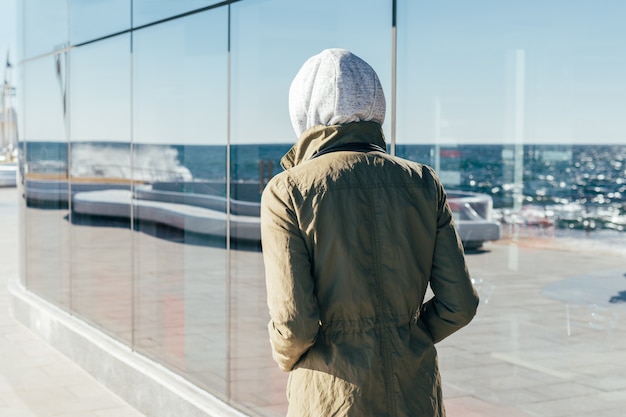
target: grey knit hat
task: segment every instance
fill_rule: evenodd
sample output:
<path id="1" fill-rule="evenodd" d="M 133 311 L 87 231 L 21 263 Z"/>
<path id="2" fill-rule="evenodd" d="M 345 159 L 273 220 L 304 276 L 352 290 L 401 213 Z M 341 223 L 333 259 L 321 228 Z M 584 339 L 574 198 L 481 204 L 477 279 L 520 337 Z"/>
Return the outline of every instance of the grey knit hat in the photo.
<path id="1" fill-rule="evenodd" d="M 292 82 L 289 93 L 289 108 L 291 120 L 295 132 L 299 136 L 306 130 L 317 125 L 334 125 L 360 121 L 375 121 L 382 125 L 385 115 L 386 104 L 383 91 L 378 77 L 372 67 L 360 58 L 345 49 L 327 49 L 308 59 L 299 71 Z"/>

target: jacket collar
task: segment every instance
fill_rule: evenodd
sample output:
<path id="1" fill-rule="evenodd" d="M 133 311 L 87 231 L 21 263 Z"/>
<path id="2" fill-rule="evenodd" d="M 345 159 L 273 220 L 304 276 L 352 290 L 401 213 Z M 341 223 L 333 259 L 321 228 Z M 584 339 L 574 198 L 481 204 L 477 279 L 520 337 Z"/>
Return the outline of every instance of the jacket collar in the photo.
<path id="1" fill-rule="evenodd" d="M 305 131 L 294 145 L 281 160 L 281 166 L 286 170 L 308 160 L 317 152 L 332 146 L 348 143 L 372 143 L 386 149 L 384 137 L 380 124 L 368 121 L 366 122 L 355 122 L 342 125 L 335 125 L 329 126 L 321 125 L 315 126 Z"/>

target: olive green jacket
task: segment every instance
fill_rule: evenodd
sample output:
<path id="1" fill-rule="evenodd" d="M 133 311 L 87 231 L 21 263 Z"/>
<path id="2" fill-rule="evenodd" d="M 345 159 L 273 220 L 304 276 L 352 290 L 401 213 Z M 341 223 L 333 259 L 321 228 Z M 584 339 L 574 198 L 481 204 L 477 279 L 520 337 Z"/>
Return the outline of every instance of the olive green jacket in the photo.
<path id="1" fill-rule="evenodd" d="M 299 417 L 356 416 L 388 416 L 392 417 L 445 416 L 435 344 L 470 322 L 476 311 L 478 300 L 466 267 L 462 245 L 456 232 L 444 190 L 432 168 L 380 152 L 337 151 L 311 159 L 315 151 L 346 143 L 372 143 L 386 148 L 380 125 L 373 122 L 357 122 L 344 125 L 314 127 L 306 131 L 281 162 L 285 170 L 270 181 L 262 196 L 261 221 L 268 304 L 270 313 L 269 333 L 274 359 L 282 370 L 291 372 L 288 385 L 289 416 Z M 429 282 L 435 298 L 423 302 Z"/>

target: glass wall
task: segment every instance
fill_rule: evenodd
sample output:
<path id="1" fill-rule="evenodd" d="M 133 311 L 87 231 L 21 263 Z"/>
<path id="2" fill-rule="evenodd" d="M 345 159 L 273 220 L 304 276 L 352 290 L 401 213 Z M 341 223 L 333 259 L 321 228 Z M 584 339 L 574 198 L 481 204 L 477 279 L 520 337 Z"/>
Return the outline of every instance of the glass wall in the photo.
<path id="1" fill-rule="evenodd" d="M 20 46 L 23 59 L 49 53 L 53 51 L 62 49 L 68 45 L 68 0 L 52 0 L 48 1 L 36 0 L 25 0 L 17 7 L 21 7 L 20 16 L 21 29 L 17 29 L 21 32 L 20 39 L 22 44 Z"/>
<path id="2" fill-rule="evenodd" d="M 626 405 L 624 351 L 626 223 L 626 62 L 625 6 L 618 1 L 499 2 L 490 0 L 433 2 L 405 0 L 322 2 L 292 2 L 287 0 L 183 1 L 118 0 L 105 2 L 29 0 L 21 3 L 21 61 L 18 87 L 24 260 L 21 280 L 27 288 L 252 416 L 284 416 L 287 376 L 272 361 L 266 326 L 268 321 L 259 228 L 259 197 L 268 180 L 282 170 L 279 160 L 296 139 L 289 119 L 287 95 L 291 81 L 306 58 L 332 46 L 349 49 L 370 63 L 378 73 L 387 96 L 387 118 L 383 127 L 391 150 L 400 156 L 434 166 L 447 188 L 481 304 L 473 324 L 438 345 L 448 416 L 610 416 L 620 415 Z"/>
<path id="3" fill-rule="evenodd" d="M 68 205 L 67 163 L 68 159 L 66 98 L 66 54 L 58 54 L 22 64 L 21 68 L 23 87 L 18 93 L 22 104 L 18 122 L 22 125 L 20 168 L 25 199 L 23 220 L 24 228 L 23 245 L 26 255 L 23 272 L 24 280 L 32 291 L 65 309 L 70 307 L 70 285 L 69 272 L 70 250 L 69 246 L 70 232 L 66 222 L 69 216 Z"/>
<path id="4" fill-rule="evenodd" d="M 226 170 L 228 105 L 228 8 L 221 7 L 133 32 L 133 119 L 134 209 L 135 349 L 170 366 L 197 384 L 226 398 L 228 356 L 227 237 Z"/>
<path id="5" fill-rule="evenodd" d="M 70 178 L 71 236 L 70 248 L 71 264 L 72 312 L 126 343 L 132 343 L 133 250 L 130 224 L 131 152 L 130 34 L 125 34 L 73 49 L 70 53 L 69 78 L 70 153 L 68 157 Z"/>
<path id="6" fill-rule="evenodd" d="M 91 1 L 87 0 L 69 0 L 69 37 L 70 43 L 74 45 L 86 42 L 130 29 L 131 25 L 131 0 L 125 0 Z"/>
<path id="7" fill-rule="evenodd" d="M 175 1 L 165 0 L 132 0 L 133 18 L 133 22 L 134 28 L 168 19 L 174 16 L 180 16 L 221 2 L 218 0 L 179 0 Z"/>

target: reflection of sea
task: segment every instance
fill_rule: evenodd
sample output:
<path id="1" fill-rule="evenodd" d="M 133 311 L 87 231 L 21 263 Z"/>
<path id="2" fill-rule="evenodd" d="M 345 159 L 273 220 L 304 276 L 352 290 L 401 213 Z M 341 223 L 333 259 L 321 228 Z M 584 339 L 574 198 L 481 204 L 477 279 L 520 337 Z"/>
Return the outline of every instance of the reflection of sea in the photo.
<path id="1" fill-rule="evenodd" d="M 456 181 L 445 185 L 450 189 L 484 193 L 491 196 L 503 222 L 534 223 L 538 212 L 542 222 L 556 226 L 556 234 L 614 243 L 623 246 L 626 241 L 626 145 L 524 145 L 522 158 L 515 158 L 516 150 L 507 145 L 463 145 L 441 148 L 437 159 L 433 145 L 398 145 L 397 155 L 434 166 L 438 164 L 442 173 L 455 173 L 449 176 L 442 175 L 442 179 L 451 178 Z M 147 181 L 152 175 L 172 181 L 199 182 L 224 184 L 226 176 L 226 146 L 171 145 L 133 145 L 133 178 Z M 291 145 L 232 145 L 230 167 L 234 195 L 239 185 L 259 191 L 266 181 L 281 170 L 279 161 Z M 71 175 L 75 177 L 124 178 L 131 179 L 129 144 L 101 143 L 82 144 L 73 144 Z M 28 173 L 66 173 L 67 143 L 29 142 L 26 151 Z M 523 197 L 524 210 L 517 212 L 511 212 L 516 192 Z M 254 192 L 234 197 L 244 200 L 258 201 L 260 193 Z M 195 192 L 199 187 L 187 187 L 183 192 Z M 520 172 L 523 177 L 522 184 L 515 184 Z"/>
<path id="2" fill-rule="evenodd" d="M 556 228 L 554 235 L 558 240 L 560 246 L 565 249 L 574 251 L 579 250 L 588 251 L 594 253 L 608 253 L 622 256 L 626 258 L 626 233 L 622 231 L 608 230 L 597 230 L 591 231 L 563 229 Z"/>

